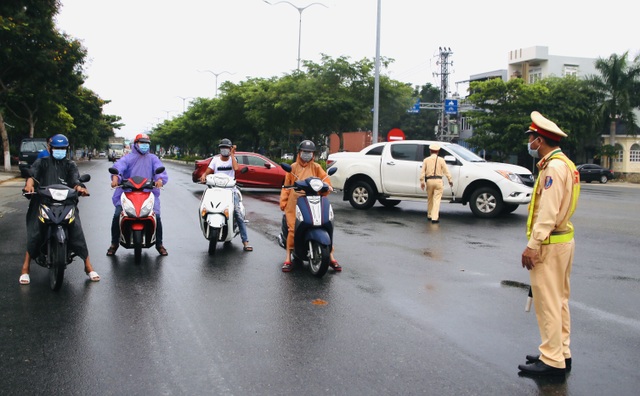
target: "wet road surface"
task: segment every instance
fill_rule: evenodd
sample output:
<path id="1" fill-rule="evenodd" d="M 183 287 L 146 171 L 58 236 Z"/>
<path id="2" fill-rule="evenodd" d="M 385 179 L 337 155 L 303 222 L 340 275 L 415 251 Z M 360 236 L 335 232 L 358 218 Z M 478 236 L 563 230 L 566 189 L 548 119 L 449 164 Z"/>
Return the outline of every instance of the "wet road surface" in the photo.
<path id="1" fill-rule="evenodd" d="M 252 252 L 243 252 L 238 236 L 228 248 L 219 245 L 215 256 L 209 256 L 196 216 L 201 186 L 190 182 L 191 167 L 167 163 L 170 179 L 161 197 L 167 257 L 160 257 L 154 249 L 144 251 L 142 264 L 133 264 L 133 251 L 120 248 L 114 258 L 105 257 L 113 208 L 106 160 L 79 163 L 94 178 L 87 184 L 92 195 L 79 204 L 93 265 L 103 278 L 99 283 L 89 283 L 78 258 L 69 266 L 61 292 L 50 291 L 46 270 L 32 263 L 32 285 L 20 286 L 17 281 L 25 247 L 24 213 L 28 202 L 19 196 L 20 182 L 0 185 L 0 207 L 9 208 L 0 219 L 0 302 L 1 306 L 0 347 L 0 394 L 220 394 L 224 395 L 375 394 L 475 395 L 601 394 L 636 395 L 640 376 L 635 364 L 640 338 L 639 287 L 640 189 L 585 184 L 575 219 L 577 247 L 572 280 L 572 332 L 573 370 L 565 380 L 538 380 L 517 376 L 517 365 L 537 349 L 539 338 L 534 312 L 524 312 L 529 274 L 519 264 L 525 241 L 526 207 L 498 220 L 475 219 L 467 206 L 443 203 L 440 225 L 427 224 L 424 204 L 404 202 L 391 210 L 378 205 L 368 211 L 355 211 L 337 194 L 331 195 L 336 215 L 336 255 L 345 270 L 317 279 L 300 267 L 287 275 L 279 270 L 285 253 L 274 240 L 281 224 L 277 191 L 244 190 Z"/>

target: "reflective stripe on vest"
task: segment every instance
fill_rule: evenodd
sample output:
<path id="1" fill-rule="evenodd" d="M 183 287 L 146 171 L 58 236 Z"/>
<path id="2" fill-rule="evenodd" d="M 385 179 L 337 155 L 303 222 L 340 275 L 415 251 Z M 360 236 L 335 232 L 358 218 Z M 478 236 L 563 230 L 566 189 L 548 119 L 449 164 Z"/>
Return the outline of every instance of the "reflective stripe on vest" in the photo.
<path id="1" fill-rule="evenodd" d="M 542 170 L 546 168 L 552 159 L 558 159 L 563 161 L 569 168 L 573 175 L 572 179 L 573 183 L 571 202 L 569 209 L 569 219 L 575 211 L 580 192 L 580 183 L 579 174 L 573 162 L 570 160 L 558 149 L 552 153 L 542 166 Z M 572 240 L 574 236 L 574 229 L 570 220 L 567 224 L 569 231 L 561 234 L 552 234 L 543 241 L 542 244 L 566 243 Z M 529 210 L 527 224 L 527 239 L 530 239 L 532 231 L 532 221 L 536 194 L 540 177 L 538 177 L 534 184 L 532 198 L 529 205 Z"/>

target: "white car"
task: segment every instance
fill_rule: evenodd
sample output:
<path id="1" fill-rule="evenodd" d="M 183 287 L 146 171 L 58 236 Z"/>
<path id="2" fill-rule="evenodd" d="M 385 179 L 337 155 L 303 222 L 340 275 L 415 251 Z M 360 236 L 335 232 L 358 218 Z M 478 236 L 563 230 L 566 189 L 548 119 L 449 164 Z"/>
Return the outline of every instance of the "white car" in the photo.
<path id="1" fill-rule="evenodd" d="M 430 154 L 429 145 L 436 143 L 441 146 L 439 154 L 447 164 L 453 180 L 453 188 L 444 182 L 443 200 L 468 205 L 477 217 L 488 218 L 512 212 L 520 205 L 524 205 L 530 203 L 534 181 L 532 173 L 526 168 L 512 164 L 487 162 L 462 146 L 453 143 L 417 140 L 398 141 L 375 143 L 358 152 L 343 152 L 330 154 L 327 161 L 327 168 L 336 167 L 338 171 L 330 177 L 334 189 L 344 191 L 343 199 L 348 200 L 355 209 L 370 209 L 377 201 L 386 206 L 395 206 L 403 200 L 414 201 L 426 201 L 426 192 L 421 189 L 419 178 L 421 174 L 423 159 Z"/>
<path id="2" fill-rule="evenodd" d="M 285 153 L 281 158 L 285 160 L 293 160 L 294 158 L 293 154 L 291 153 Z"/>

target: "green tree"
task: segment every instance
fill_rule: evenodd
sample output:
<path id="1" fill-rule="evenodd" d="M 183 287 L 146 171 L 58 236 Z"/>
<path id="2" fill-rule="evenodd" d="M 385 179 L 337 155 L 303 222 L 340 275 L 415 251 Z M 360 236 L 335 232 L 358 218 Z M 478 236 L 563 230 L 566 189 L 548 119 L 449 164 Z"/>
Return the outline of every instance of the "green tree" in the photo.
<path id="1" fill-rule="evenodd" d="M 588 81 L 600 95 L 601 103 L 598 114 L 602 122 L 609 125 L 610 144 L 615 145 L 616 128 L 619 122 L 625 125 L 628 133 L 635 134 L 638 127 L 636 117 L 633 110 L 638 107 L 640 101 L 638 97 L 640 81 L 640 57 L 636 57 L 631 63 L 628 58 L 628 51 L 621 55 L 613 54 L 608 59 L 598 58 L 594 66 L 601 74 L 588 77 Z"/>

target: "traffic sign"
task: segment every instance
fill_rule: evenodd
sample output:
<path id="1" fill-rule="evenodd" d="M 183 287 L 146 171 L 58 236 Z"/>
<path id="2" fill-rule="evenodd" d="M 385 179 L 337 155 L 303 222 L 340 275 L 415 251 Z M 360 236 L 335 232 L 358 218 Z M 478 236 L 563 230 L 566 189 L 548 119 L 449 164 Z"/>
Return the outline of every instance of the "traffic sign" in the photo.
<path id="1" fill-rule="evenodd" d="M 452 115 L 456 115 L 458 112 L 458 100 L 456 99 L 447 99 L 445 102 L 445 114 Z"/>
<path id="2" fill-rule="evenodd" d="M 403 131 L 401 129 L 397 128 L 393 128 L 388 132 L 387 137 L 387 141 L 392 141 L 405 140 L 405 135 Z"/>

